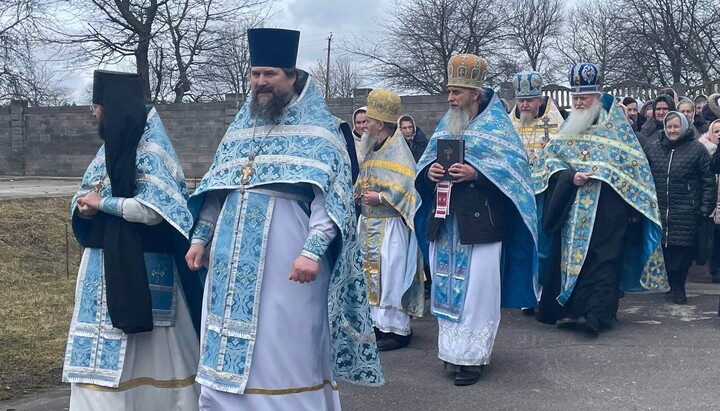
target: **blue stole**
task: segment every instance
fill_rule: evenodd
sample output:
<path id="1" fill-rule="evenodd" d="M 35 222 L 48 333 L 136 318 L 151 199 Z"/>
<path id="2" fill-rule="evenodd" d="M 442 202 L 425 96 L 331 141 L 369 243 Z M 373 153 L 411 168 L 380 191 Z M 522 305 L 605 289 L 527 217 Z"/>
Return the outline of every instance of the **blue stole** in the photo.
<path id="1" fill-rule="evenodd" d="M 465 142 L 465 161 L 485 176 L 504 193 L 514 206 L 507 236 L 503 244 L 503 254 L 501 266 L 502 280 L 502 296 L 501 303 L 503 307 L 533 307 L 537 305 L 537 298 L 534 291 L 537 280 L 537 218 L 535 200 L 526 152 L 522 142 L 496 94 L 490 89 L 484 89 L 485 97 L 488 101 L 486 108 L 471 120 L 461 137 Z M 432 308 L 434 315 L 453 321 L 458 321 L 462 314 L 467 287 L 472 245 L 461 245 L 455 233 L 456 228 L 452 213 L 443 224 L 436 245 L 436 265 L 434 274 Z M 417 175 L 424 179 L 426 168 L 436 161 L 437 139 L 457 137 L 445 128 L 449 112 L 440 122 L 416 168 Z M 423 203 L 432 203 L 434 191 L 425 189 L 425 182 L 417 180 L 416 184 L 421 195 Z M 429 215 L 421 217 L 428 220 Z"/>
<path id="2" fill-rule="evenodd" d="M 668 286 L 661 246 L 662 232 L 653 177 L 645 155 L 623 112 L 611 96 L 605 94 L 602 98 L 603 110 L 599 120 L 581 136 L 563 135 L 562 128 L 551 139 L 533 166 L 533 179 L 538 197 L 538 215 L 541 220 L 544 194 L 551 176 L 559 171 L 571 168 L 579 172 L 592 174 L 590 182 L 579 188 L 568 217 L 562 229 L 561 266 L 561 292 L 556 300 L 563 306 L 571 295 L 587 255 L 596 215 L 601 186 L 596 180 L 604 182 L 615 191 L 642 216 L 643 231 L 641 244 L 626 249 L 620 286 L 627 291 L 665 291 Z M 539 220 L 541 236 L 540 270 L 543 275 L 553 275 L 548 268 L 552 238 L 541 229 L 543 222 Z"/>
<path id="3" fill-rule="evenodd" d="M 118 387 L 122 373 L 127 341 L 127 337 L 121 330 L 113 328 L 107 309 L 104 285 L 104 269 L 102 249 L 88 248 L 84 253 L 79 270 L 76 300 L 67 344 L 62 381 L 74 383 L 87 383 L 110 387 Z M 144 133 L 137 147 L 137 159 L 136 200 L 160 214 L 177 232 L 180 237 L 187 239 L 192 225 L 192 216 L 187 206 L 188 192 L 183 173 L 175 152 L 166 134 L 160 118 L 154 108 L 150 108 Z M 174 326 L 178 286 L 178 268 L 174 262 L 177 256 L 171 254 L 145 253 L 145 260 L 152 301 L 154 326 Z M 84 175 L 78 191 L 73 198 L 71 206 L 71 215 L 75 215 L 78 198 L 94 190 L 99 182 L 104 183 L 100 193 L 101 197 L 108 197 L 111 193 L 110 181 L 105 170 L 104 144 L 99 150 Z M 194 296 L 201 296 L 201 284 L 185 276 L 182 281 L 189 305 Z M 81 239 L 88 227 L 80 222 L 73 225 L 75 235 Z M 177 252 L 183 254 L 188 250 L 182 249 Z"/>
<path id="4" fill-rule="evenodd" d="M 360 268 L 359 253 L 351 183 L 350 163 L 344 138 L 340 135 L 322 95 L 312 80 L 308 81 L 298 99 L 290 104 L 277 124 L 269 124 L 251 117 L 248 102 L 241 108 L 219 145 L 213 163 L 188 203 L 195 216 L 200 213 L 205 194 L 214 190 L 229 190 L 215 230 L 213 251 L 210 257 L 209 298 L 205 303 L 208 312 L 197 380 L 204 385 L 229 393 L 244 393 L 252 360 L 263 268 L 266 235 L 270 223 L 274 201 L 274 197 L 254 192 L 254 189 L 281 182 L 284 188 L 308 184 L 320 188 L 324 193 L 326 211 L 341 233 L 331 245 L 326 253 L 332 269 L 328 306 L 334 374 L 336 378 L 363 385 L 379 385 L 383 382 L 366 293 L 365 280 Z M 254 171 L 243 191 L 242 172 L 250 154 L 256 154 L 253 164 Z M 232 264 L 231 250 L 241 250 L 242 264 Z"/>

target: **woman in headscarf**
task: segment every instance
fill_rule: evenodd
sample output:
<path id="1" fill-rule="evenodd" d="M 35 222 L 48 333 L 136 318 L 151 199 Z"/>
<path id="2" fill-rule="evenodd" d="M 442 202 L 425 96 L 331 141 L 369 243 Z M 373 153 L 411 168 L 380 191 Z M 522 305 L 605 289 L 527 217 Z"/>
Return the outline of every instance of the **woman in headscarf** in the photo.
<path id="1" fill-rule="evenodd" d="M 697 239 L 699 227 L 707 225 L 716 200 L 715 176 L 710 167 L 711 157 L 704 145 L 695 138 L 685 115 L 675 111 L 670 111 L 663 120 L 663 128 L 657 140 L 647 142 L 644 148 L 654 177 L 663 229 L 663 251 L 674 304 L 686 304 L 685 284 L 688 271 L 698 251 Z"/>

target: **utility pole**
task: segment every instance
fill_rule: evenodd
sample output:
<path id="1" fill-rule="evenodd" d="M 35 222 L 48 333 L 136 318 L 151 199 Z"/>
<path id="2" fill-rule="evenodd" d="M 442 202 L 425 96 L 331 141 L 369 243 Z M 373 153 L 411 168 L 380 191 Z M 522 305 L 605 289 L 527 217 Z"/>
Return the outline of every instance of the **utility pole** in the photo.
<path id="1" fill-rule="evenodd" d="M 326 82 L 325 99 L 329 98 L 330 86 L 330 66 L 331 44 L 333 37 L 331 32 L 328 38 L 327 37 L 328 43 L 327 49 L 326 72 Z"/>

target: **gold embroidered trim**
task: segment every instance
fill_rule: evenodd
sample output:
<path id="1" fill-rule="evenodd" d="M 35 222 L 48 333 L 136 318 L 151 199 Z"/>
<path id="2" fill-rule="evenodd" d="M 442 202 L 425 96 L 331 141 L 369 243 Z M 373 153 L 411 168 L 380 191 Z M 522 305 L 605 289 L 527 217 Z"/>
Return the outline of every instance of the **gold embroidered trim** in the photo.
<path id="1" fill-rule="evenodd" d="M 361 169 L 369 168 L 374 167 L 382 168 L 399 173 L 414 179 L 416 177 L 415 170 L 407 167 L 400 163 L 384 160 L 368 160 L 362 163 Z"/>
<path id="2" fill-rule="evenodd" d="M 78 387 L 92 391 L 109 392 L 120 392 L 147 385 L 165 389 L 174 388 L 181 388 L 190 386 L 194 383 L 196 375 L 194 374 L 183 379 L 165 380 L 159 380 L 149 377 L 142 377 L 126 381 L 127 382 L 120 383 L 118 387 L 108 387 L 91 384 L 79 383 L 76 384 Z"/>
<path id="3" fill-rule="evenodd" d="M 338 391 L 338 385 L 329 380 L 324 380 L 323 383 L 313 386 L 295 388 L 281 389 L 269 389 L 247 388 L 244 390 L 244 394 L 274 395 L 283 395 L 299 393 L 319 390 L 323 389 L 326 385 L 330 385 L 331 389 L 334 391 Z"/>

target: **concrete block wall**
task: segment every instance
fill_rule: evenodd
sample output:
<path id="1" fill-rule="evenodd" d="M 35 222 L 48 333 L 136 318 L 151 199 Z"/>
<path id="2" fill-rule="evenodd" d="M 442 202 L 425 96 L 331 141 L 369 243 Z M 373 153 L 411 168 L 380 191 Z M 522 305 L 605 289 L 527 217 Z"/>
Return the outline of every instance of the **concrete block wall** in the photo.
<path id="1" fill-rule="evenodd" d="M 88 106 L 42 107 L 28 107 L 26 102 L 14 101 L 7 107 L 0 107 L 0 175 L 53 176 L 77 177 L 82 175 L 102 143 L 97 133 L 97 126 Z M 188 179 L 201 178 L 211 164 L 215 151 L 227 128 L 234 119 L 242 102 L 228 97 L 225 101 L 200 103 L 156 105 L 158 111 Z M 429 137 L 448 108 L 445 95 L 437 96 L 402 96 L 403 114 L 412 114 L 418 125 Z M 354 98 L 330 99 L 326 102 L 333 114 L 351 124 L 354 109 L 365 105 L 369 89 L 356 90 Z"/>

